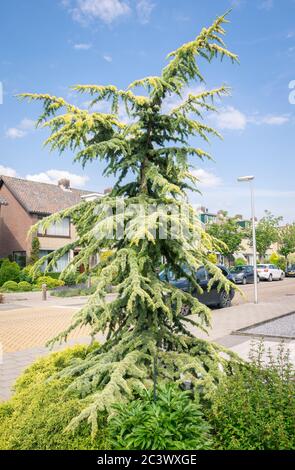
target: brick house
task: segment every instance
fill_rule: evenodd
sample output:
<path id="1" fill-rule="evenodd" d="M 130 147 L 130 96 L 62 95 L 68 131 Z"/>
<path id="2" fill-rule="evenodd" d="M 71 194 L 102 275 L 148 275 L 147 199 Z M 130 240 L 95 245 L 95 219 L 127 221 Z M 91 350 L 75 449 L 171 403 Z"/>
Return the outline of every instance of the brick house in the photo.
<path id="1" fill-rule="evenodd" d="M 30 256 L 32 239 L 26 236 L 31 226 L 44 217 L 77 204 L 82 200 L 93 196 L 97 197 L 102 195 L 96 193 L 94 194 L 87 191 L 71 188 L 69 180 L 65 179 L 60 180 L 57 185 L 31 181 L 23 179 L 5 176 L 0 176 L 0 258 L 10 257 L 22 266 L 26 264 Z M 46 233 L 38 233 L 37 235 L 40 242 L 40 257 L 75 240 L 76 236 L 75 228 L 69 219 L 65 219 L 59 224 L 53 224 L 46 231 Z M 59 260 L 56 267 L 56 271 L 59 272 L 67 265 L 71 257 L 74 256 L 75 252 L 71 252 Z"/>

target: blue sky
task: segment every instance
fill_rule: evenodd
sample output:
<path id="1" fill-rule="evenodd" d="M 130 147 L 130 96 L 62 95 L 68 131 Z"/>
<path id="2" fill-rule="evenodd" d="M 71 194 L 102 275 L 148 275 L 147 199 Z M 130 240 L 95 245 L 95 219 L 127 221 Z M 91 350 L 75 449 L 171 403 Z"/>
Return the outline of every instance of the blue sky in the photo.
<path id="1" fill-rule="evenodd" d="M 73 185 L 99 191 L 112 185 L 113 180 L 102 177 L 103 164 L 99 163 L 92 164 L 83 171 L 78 164 L 72 164 L 72 156 L 69 152 L 61 156 L 41 146 L 47 134 L 45 130 L 35 130 L 33 124 L 40 111 L 39 105 L 20 102 L 13 96 L 20 92 L 46 92 L 64 97 L 70 101 L 84 103 L 87 98 L 77 100 L 68 87 L 77 83 L 114 84 L 123 88 L 135 79 L 158 74 L 165 63 L 167 53 L 196 36 L 202 27 L 210 24 L 215 17 L 233 6 L 226 40 L 228 47 L 239 55 L 240 65 L 232 65 L 229 61 L 200 64 L 209 88 L 225 84 L 232 87 L 232 96 L 220 103 L 220 115 L 208 119 L 223 133 L 224 141 L 213 140 L 207 149 L 215 157 L 215 162 L 196 163 L 196 171 L 202 181 L 201 188 L 203 196 L 193 196 L 193 202 L 204 204 L 211 210 L 225 209 L 232 213 L 249 214 L 249 194 L 247 186 L 235 182 L 238 176 L 248 174 L 256 175 L 256 194 L 257 212 L 260 217 L 266 208 L 285 217 L 286 221 L 294 220 L 295 192 L 294 178 L 295 172 L 294 146 L 295 106 L 289 102 L 289 83 L 295 79 L 295 0 L 134 0 L 4 0 L 1 4 L 1 31 L 0 79 L 4 89 L 3 103 L 0 107 L 0 172 L 53 183 L 65 172 L 69 172 Z"/>

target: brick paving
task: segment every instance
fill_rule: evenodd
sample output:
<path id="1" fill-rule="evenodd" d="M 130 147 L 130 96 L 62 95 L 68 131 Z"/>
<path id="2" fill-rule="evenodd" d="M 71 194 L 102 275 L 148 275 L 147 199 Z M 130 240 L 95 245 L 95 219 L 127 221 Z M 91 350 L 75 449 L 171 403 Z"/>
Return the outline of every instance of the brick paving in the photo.
<path id="1" fill-rule="evenodd" d="M 10 352 L 28 349 L 39 346 L 44 346 L 48 340 L 54 337 L 69 326 L 74 313 L 80 308 L 78 307 L 71 307 L 57 306 L 32 308 L 25 307 L 14 309 L 10 309 L 6 311 L 0 311 L 0 340 L 4 352 Z M 84 327 L 71 333 L 69 337 L 71 339 L 88 336 L 88 329 Z"/>
<path id="2" fill-rule="evenodd" d="M 3 350 L 3 360 L 0 364 L 0 400 L 6 400 L 10 396 L 15 380 L 22 371 L 39 357 L 46 355 L 50 352 L 44 345 L 48 341 L 70 325 L 73 316 L 85 302 L 86 298 L 71 298 L 67 299 L 49 298 L 47 302 L 42 302 L 39 293 L 27 293 L 7 296 L 5 305 L 0 305 L 0 346 Z M 288 313 L 295 312 L 294 281 L 274 290 L 270 284 L 264 285 L 264 300 L 268 298 L 268 302 L 264 301 L 258 305 L 242 303 L 227 309 L 212 311 L 212 328 L 208 337 L 191 327 L 191 331 L 198 337 L 202 337 L 221 344 L 235 351 L 243 358 L 247 359 L 252 340 L 248 337 L 243 335 L 240 330 L 264 321 L 277 318 Z M 73 344 L 84 344 L 89 342 L 88 330 L 84 327 L 71 333 L 67 344 L 55 346 L 54 350 L 58 350 Z M 287 341 L 287 345 L 290 349 L 292 359 L 295 364 L 295 341 Z M 267 337 L 267 341 L 274 350 L 277 346 L 278 342 Z M 270 294 L 275 293 L 273 300 L 265 295 L 266 288 Z M 254 286 L 246 286 L 246 292 Z M 277 297 L 282 288 L 281 297 Z M 98 340 L 103 341 L 102 336 Z"/>

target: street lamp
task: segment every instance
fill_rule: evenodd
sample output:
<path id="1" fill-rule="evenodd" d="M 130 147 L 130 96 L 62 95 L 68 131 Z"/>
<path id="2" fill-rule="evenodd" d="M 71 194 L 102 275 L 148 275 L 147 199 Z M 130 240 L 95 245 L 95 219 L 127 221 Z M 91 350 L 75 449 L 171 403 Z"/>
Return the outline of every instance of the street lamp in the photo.
<path id="1" fill-rule="evenodd" d="M 254 194 L 253 181 L 255 177 L 253 176 L 244 176 L 238 178 L 238 182 L 249 182 L 250 184 L 251 196 L 251 213 L 252 223 L 253 245 L 253 256 L 254 278 L 254 298 L 255 304 L 258 304 L 258 284 L 257 265 L 257 261 L 256 238 L 255 215 L 254 198 Z"/>

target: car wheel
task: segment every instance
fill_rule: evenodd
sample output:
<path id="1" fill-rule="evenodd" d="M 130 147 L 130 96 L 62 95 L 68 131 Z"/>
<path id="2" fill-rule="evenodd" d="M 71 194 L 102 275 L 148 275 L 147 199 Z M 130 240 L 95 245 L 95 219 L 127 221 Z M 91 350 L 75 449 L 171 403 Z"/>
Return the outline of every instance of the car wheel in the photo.
<path id="1" fill-rule="evenodd" d="M 261 277 L 257 276 L 257 283 L 260 283 L 260 278 Z"/>
<path id="2" fill-rule="evenodd" d="M 242 284 L 245 285 L 247 284 L 247 279 L 245 278 L 243 278 Z"/>
<path id="3" fill-rule="evenodd" d="M 283 274 L 282 272 L 280 279 L 282 282 L 284 280 L 285 276 L 284 272 Z"/>
<path id="4" fill-rule="evenodd" d="M 273 281 L 273 277 L 272 274 L 270 274 L 268 280 L 268 282 L 272 282 Z"/>
<path id="5" fill-rule="evenodd" d="M 220 295 L 220 301 L 218 306 L 220 307 L 218 308 L 227 308 L 231 306 L 231 299 L 229 294 L 224 291 L 222 291 Z"/>
<path id="6" fill-rule="evenodd" d="M 188 305 L 184 305 L 183 307 L 182 305 L 181 313 L 183 316 L 187 316 L 190 315 L 190 307 Z"/>

